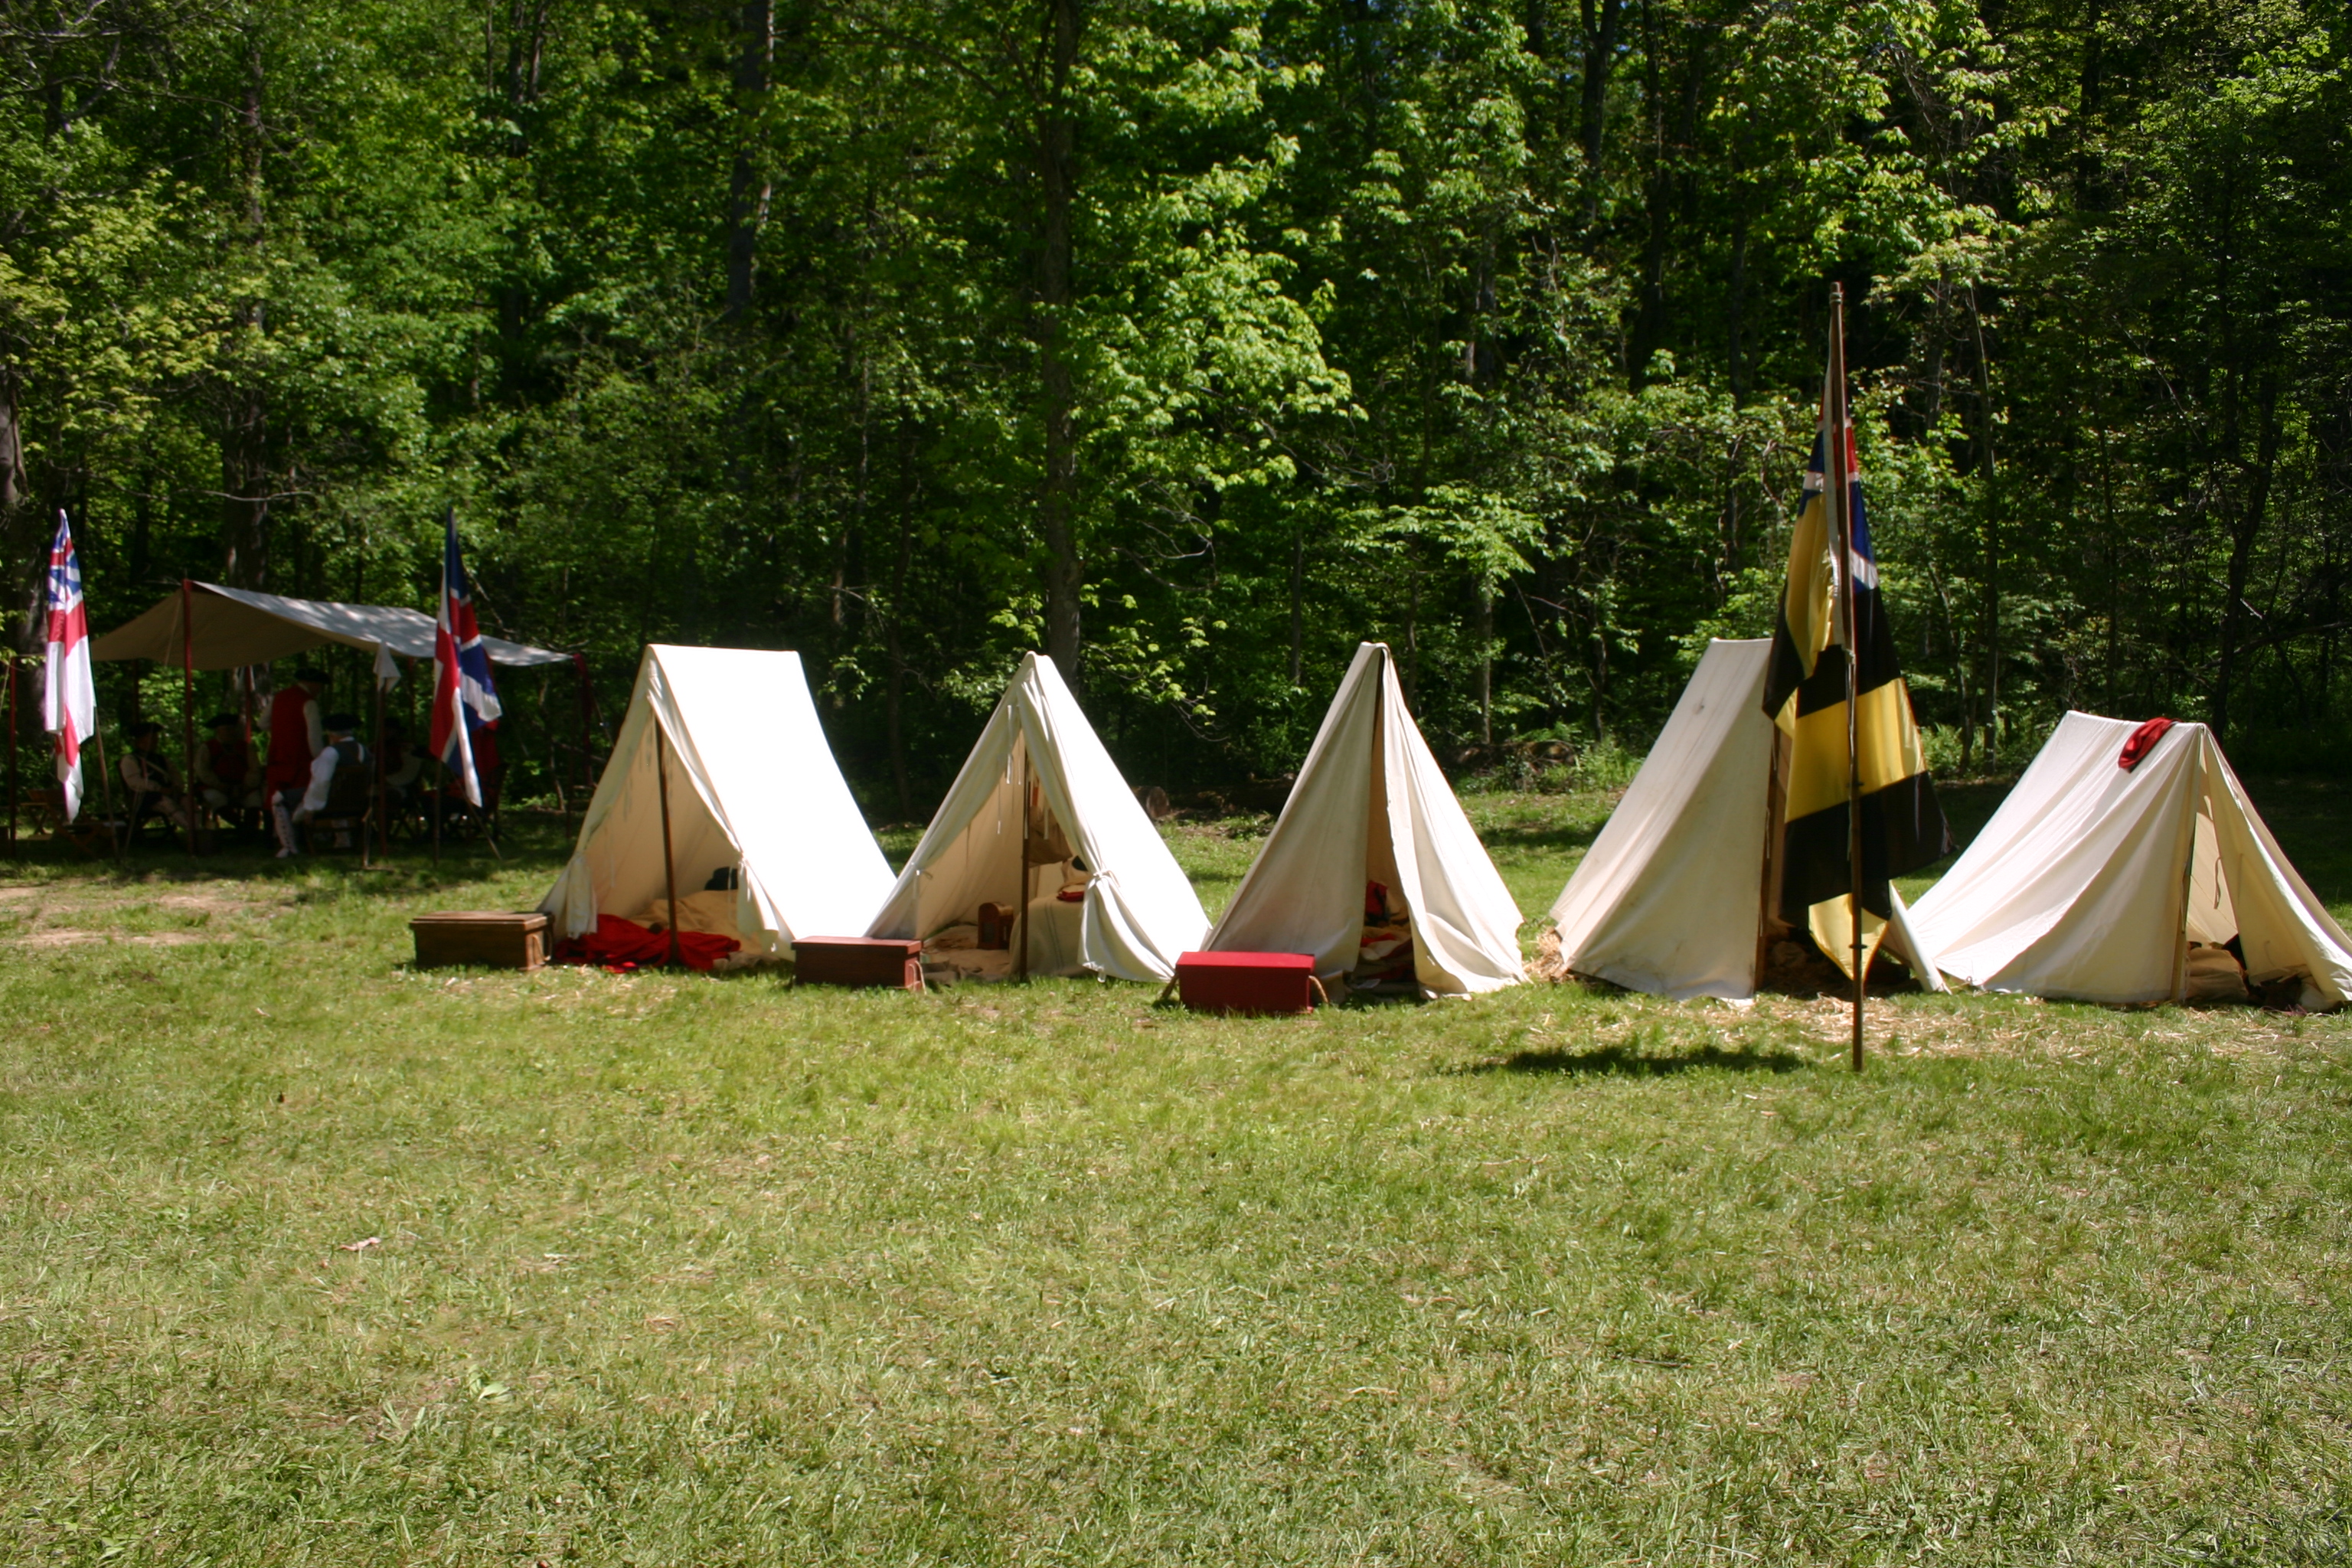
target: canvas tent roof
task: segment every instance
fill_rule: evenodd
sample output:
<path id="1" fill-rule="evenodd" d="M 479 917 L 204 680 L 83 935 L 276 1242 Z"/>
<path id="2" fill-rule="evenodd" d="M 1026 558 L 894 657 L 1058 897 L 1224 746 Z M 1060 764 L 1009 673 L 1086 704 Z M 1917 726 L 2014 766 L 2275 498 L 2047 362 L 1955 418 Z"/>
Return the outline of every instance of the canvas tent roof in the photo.
<path id="1" fill-rule="evenodd" d="M 2341 1005 L 2352 992 L 2352 942 L 2287 862 L 2204 724 L 2176 723 L 2131 771 L 2118 765 L 2134 722 L 2070 711 L 1969 848 L 1918 904 L 1912 918 L 1948 973 L 1985 988 L 2113 1003 L 2159 1001 L 2181 994 L 2184 940 L 2219 944 L 2238 937 L 2248 978 L 2262 984 L 2299 973 L 2326 1005 Z"/>
<path id="2" fill-rule="evenodd" d="M 1396 889 L 1411 914 L 1416 979 L 1428 993 L 1461 994 L 1499 989 L 1525 977 L 1517 934 L 1520 912 L 1464 813 L 1405 704 L 1386 644 L 1361 643 L 1328 710 L 1279 818 L 1205 946 L 1210 950 L 1311 952 L 1322 975 L 1353 969 L 1363 933 L 1366 883 L 1377 879 Z"/>
<path id="3" fill-rule="evenodd" d="M 1564 968 L 1673 1000 L 1707 996 L 1740 1001 L 1754 995 L 1768 889 L 1764 883 L 1770 823 L 1775 726 L 1761 709 L 1770 639 L 1712 640 L 1641 769 L 1551 909 Z M 1922 951 L 1917 921 L 1897 901 L 1890 941 L 1898 954 Z M 1914 973 L 1940 989 L 1933 966 L 1914 963 Z"/>
<path id="4" fill-rule="evenodd" d="M 979 902 L 1015 902 L 1024 885 L 1024 777 L 1033 777 L 1052 818 L 1091 875 L 1083 900 L 1077 953 L 1083 968 L 1128 980 L 1166 980 L 1181 952 L 1197 946 L 1208 922 L 1194 891 L 1121 775 L 1049 658 L 1028 653 L 866 934 L 873 937 L 929 938 L 949 926 L 971 921 Z"/>
<path id="5" fill-rule="evenodd" d="M 194 582 L 188 595 L 194 668 L 215 670 L 261 664 L 331 643 L 373 651 L 379 647 L 408 658 L 432 659 L 435 650 L 436 621 L 415 609 L 299 599 Z M 183 595 L 173 592 L 129 622 L 92 639 L 92 658 L 100 660 L 150 659 L 177 667 L 184 658 Z M 483 643 L 493 663 L 509 666 L 541 666 L 569 662 L 570 655 L 485 636 Z"/>
<path id="6" fill-rule="evenodd" d="M 672 861 L 680 899 L 704 889 L 714 869 L 740 865 L 736 932 L 749 953 L 780 957 L 796 937 L 862 932 L 890 884 L 890 871 L 831 753 L 797 653 L 653 645 L 646 647 L 631 700 L 569 862 L 542 905 L 560 936 L 593 931 L 601 912 L 632 918 L 666 893 L 658 753 L 667 753 Z"/>

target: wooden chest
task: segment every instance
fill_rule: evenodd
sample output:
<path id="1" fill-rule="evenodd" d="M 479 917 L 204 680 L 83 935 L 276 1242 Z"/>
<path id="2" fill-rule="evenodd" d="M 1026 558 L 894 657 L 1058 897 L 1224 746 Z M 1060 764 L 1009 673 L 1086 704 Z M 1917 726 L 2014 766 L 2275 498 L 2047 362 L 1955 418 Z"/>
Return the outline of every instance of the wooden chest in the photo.
<path id="1" fill-rule="evenodd" d="M 837 937 L 803 937 L 794 942 L 795 983 L 865 987 L 884 987 L 920 992 L 923 988 L 920 941 Z"/>
<path id="2" fill-rule="evenodd" d="M 420 968 L 457 965 L 524 970 L 537 969 L 546 963 L 548 917 L 542 912 L 475 911 L 439 911 L 413 918 L 410 923 L 415 942 L 416 965 Z"/>
<path id="3" fill-rule="evenodd" d="M 1298 953 L 1240 952 L 1193 952 L 1181 954 L 1175 968 L 1181 1004 L 1190 1010 L 1225 1013 L 1297 1014 L 1313 1011 L 1314 957 Z"/>

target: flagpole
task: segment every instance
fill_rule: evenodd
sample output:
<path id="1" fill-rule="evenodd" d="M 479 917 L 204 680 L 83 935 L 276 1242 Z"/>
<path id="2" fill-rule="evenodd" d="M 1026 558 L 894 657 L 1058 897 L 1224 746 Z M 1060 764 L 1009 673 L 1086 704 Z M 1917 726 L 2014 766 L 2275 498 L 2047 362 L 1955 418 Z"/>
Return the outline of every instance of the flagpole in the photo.
<path id="1" fill-rule="evenodd" d="M 1844 347 L 1843 284 L 1833 282 L 1832 298 L 1830 397 L 1832 434 L 1828 490 L 1831 497 L 1841 554 L 1838 579 L 1842 592 L 1846 663 L 1846 723 L 1850 884 L 1849 898 L 1853 989 L 1851 1059 L 1853 1072 L 1864 1068 L 1866 981 L 1862 900 L 1864 889 L 1862 795 L 1859 768 L 1858 700 L 1859 629 L 1856 624 L 1856 560 L 1853 535 L 1851 437 Z"/>

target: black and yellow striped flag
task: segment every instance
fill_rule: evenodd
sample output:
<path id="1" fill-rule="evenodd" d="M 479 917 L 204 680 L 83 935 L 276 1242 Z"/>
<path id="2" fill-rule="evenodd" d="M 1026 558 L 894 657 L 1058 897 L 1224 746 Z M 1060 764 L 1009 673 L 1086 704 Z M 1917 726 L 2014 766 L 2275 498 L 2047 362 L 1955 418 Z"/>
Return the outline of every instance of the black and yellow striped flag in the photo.
<path id="1" fill-rule="evenodd" d="M 1833 348 L 1831 381 L 1805 480 L 1764 695 L 1764 709 L 1789 739 L 1790 765 L 1780 867 L 1781 918 L 1810 931 L 1816 944 L 1851 975 L 1853 942 L 1848 900 L 1854 888 L 1848 799 L 1859 773 L 1864 963 L 1893 910 L 1890 879 L 1929 865 L 1950 852 L 1950 834 L 1927 770 L 1919 732 L 1881 598 L 1843 382 L 1842 354 Z M 1826 479 L 1832 466 L 1843 474 L 1851 522 L 1851 601 L 1854 635 L 1845 635 L 1846 584 L 1838 580 L 1838 523 Z M 1849 730 L 1848 648 L 1859 650 L 1853 679 L 1853 725 Z"/>

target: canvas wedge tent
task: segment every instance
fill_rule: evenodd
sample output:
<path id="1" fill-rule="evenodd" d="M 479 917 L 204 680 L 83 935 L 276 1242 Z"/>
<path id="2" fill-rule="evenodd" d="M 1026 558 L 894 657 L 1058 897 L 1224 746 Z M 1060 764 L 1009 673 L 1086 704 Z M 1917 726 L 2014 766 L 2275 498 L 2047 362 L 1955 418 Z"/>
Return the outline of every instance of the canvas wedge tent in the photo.
<path id="1" fill-rule="evenodd" d="M 1097 973 L 1136 981 L 1167 980 L 1180 953 L 1196 946 L 1208 923 L 1197 896 L 1049 658 L 1033 651 L 1024 660 L 905 868 L 864 932 L 870 937 L 930 940 L 953 927 L 977 924 L 982 903 L 1001 903 L 1017 911 L 1013 968 L 1018 973 Z"/>
<path id="2" fill-rule="evenodd" d="M 541 905 L 558 938 L 595 931 L 600 913 L 637 920 L 667 894 L 672 868 L 679 900 L 716 899 L 729 909 L 716 923 L 754 957 L 783 957 L 796 937 L 862 932 L 890 886 L 890 871 L 832 755 L 797 653 L 656 645 L 646 647 L 630 702 L 567 866 Z M 716 871 L 739 868 L 735 889 L 704 894 Z M 667 776 L 668 858 L 666 866 L 663 787 Z"/>
<path id="3" fill-rule="evenodd" d="M 1773 647 L 1769 639 L 1711 641 L 1666 724 L 1618 805 L 1551 908 L 1563 970 L 1675 1000 L 1706 996 L 1742 1001 L 1755 995 L 1778 898 L 1770 861 L 1787 757 L 1761 705 Z M 1896 898 L 1888 941 L 1898 955 L 1921 952 L 1916 921 Z M 1942 988 L 1932 966 L 1913 962 L 1912 971 L 1933 987 Z"/>
<path id="4" fill-rule="evenodd" d="M 1986 826 L 1914 910 L 1914 921 L 1948 974 L 1985 989 L 2118 1004 L 2179 999 L 2192 993 L 2191 943 L 2209 953 L 2237 942 L 2246 980 L 2261 985 L 2299 979 L 2305 1005 L 2341 1005 L 2352 993 L 2352 942 L 2287 862 L 2204 724 L 2174 723 L 2126 769 L 2123 751 L 2140 728 L 2130 721 L 2069 712 Z"/>
<path id="5" fill-rule="evenodd" d="M 1412 978 L 1427 994 L 1465 994 L 1499 989 L 1525 978 L 1517 934 L 1521 914 L 1455 797 L 1403 700 L 1389 647 L 1363 642 L 1330 705 L 1276 825 L 1205 945 L 1208 951 L 1304 952 L 1314 955 L 1318 976 L 1346 975 L 1357 970 L 1367 947 L 1367 884 L 1378 883 L 1399 906 L 1397 928 L 1410 932 Z"/>

